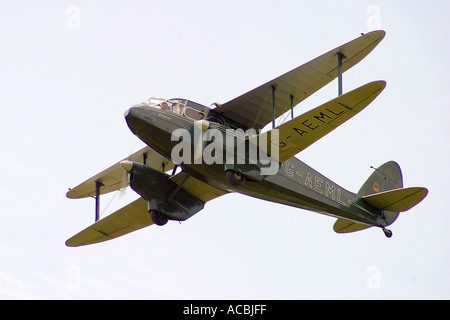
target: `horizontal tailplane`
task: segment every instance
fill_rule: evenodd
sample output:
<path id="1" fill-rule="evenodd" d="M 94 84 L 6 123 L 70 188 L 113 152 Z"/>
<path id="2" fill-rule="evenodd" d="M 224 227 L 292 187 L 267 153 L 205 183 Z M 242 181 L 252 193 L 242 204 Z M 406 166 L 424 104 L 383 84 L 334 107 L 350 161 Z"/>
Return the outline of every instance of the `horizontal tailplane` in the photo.
<path id="1" fill-rule="evenodd" d="M 410 209 L 416 205 L 424 199 L 428 193 L 428 189 L 421 187 L 411 187 L 407 188 L 401 188 L 387 191 L 361 197 L 363 200 L 368 203 L 381 210 L 384 210 L 396 212 L 402 212 L 406 211 Z"/>
<path id="2" fill-rule="evenodd" d="M 342 219 L 338 219 L 335 223 L 333 227 L 334 231 L 337 233 L 349 233 L 366 229 L 372 226 L 370 225 L 355 222 L 348 220 Z"/>

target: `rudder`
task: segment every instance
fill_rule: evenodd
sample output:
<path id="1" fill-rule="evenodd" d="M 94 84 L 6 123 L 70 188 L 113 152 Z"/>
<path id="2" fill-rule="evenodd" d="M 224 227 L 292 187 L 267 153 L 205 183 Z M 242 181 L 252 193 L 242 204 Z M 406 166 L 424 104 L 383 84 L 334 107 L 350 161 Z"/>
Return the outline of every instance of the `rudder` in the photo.
<path id="1" fill-rule="evenodd" d="M 358 192 L 358 196 L 361 197 L 394 189 L 398 189 L 403 187 L 403 182 L 402 173 L 399 165 L 395 161 L 391 161 L 384 164 L 378 168 L 371 167 L 375 170 L 362 186 Z"/>

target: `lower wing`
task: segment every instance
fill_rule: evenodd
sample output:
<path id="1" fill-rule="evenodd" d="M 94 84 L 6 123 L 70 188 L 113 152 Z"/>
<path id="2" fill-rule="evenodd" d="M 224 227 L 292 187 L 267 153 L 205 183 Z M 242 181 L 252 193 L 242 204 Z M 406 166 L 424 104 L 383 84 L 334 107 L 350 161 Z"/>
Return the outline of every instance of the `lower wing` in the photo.
<path id="1" fill-rule="evenodd" d="M 362 110 L 368 105 L 382 92 L 386 85 L 385 81 L 375 81 L 354 90 L 338 97 L 275 128 L 250 139 L 250 142 L 258 145 L 258 147 L 266 151 L 268 155 L 282 163 L 297 154 L 354 116 Z"/>

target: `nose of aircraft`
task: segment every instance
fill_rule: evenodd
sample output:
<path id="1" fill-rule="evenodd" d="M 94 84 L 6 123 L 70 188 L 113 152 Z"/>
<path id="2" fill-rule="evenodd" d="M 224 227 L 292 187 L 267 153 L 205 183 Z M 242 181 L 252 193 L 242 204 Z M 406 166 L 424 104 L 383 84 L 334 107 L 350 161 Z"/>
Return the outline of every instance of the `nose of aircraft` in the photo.
<path id="1" fill-rule="evenodd" d="M 144 116 L 145 110 L 141 107 L 137 106 L 133 106 L 124 111 L 124 116 L 129 127 L 132 132 L 136 135 L 138 135 L 138 129 L 145 121 L 145 114 Z"/>
<path id="2" fill-rule="evenodd" d="M 124 116 L 127 120 L 129 119 L 133 119 L 137 118 L 140 112 L 139 111 L 140 107 L 136 106 L 131 106 L 131 107 L 126 110 L 125 109 Z"/>

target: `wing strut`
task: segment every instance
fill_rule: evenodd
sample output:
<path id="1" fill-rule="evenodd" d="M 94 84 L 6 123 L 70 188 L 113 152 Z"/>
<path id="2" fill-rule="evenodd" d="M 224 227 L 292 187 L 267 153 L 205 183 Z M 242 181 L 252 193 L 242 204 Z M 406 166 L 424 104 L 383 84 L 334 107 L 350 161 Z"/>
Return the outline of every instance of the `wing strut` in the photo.
<path id="1" fill-rule="evenodd" d="M 291 113 L 291 119 L 295 118 L 294 117 L 293 104 L 293 102 L 294 96 L 292 95 L 290 95 L 290 99 Z"/>
<path id="2" fill-rule="evenodd" d="M 275 93 L 276 87 L 273 85 L 271 85 L 272 97 L 272 120 L 273 128 L 275 128 L 275 120 L 276 116 L 275 111 Z"/>
<path id="3" fill-rule="evenodd" d="M 99 219 L 100 215 L 100 188 L 105 185 L 103 183 L 99 181 L 95 181 L 96 189 L 95 198 L 96 202 L 95 209 L 95 221 L 96 223 Z"/>
<path id="4" fill-rule="evenodd" d="M 338 94 L 339 96 L 342 95 L 343 88 L 342 85 L 342 72 L 343 74 L 342 67 L 342 60 L 346 58 L 346 57 L 343 53 L 339 52 L 337 53 L 338 61 Z"/>
<path id="5" fill-rule="evenodd" d="M 143 164 L 146 165 L 147 165 L 147 157 L 148 155 L 146 151 L 144 154 L 143 152 Z"/>

